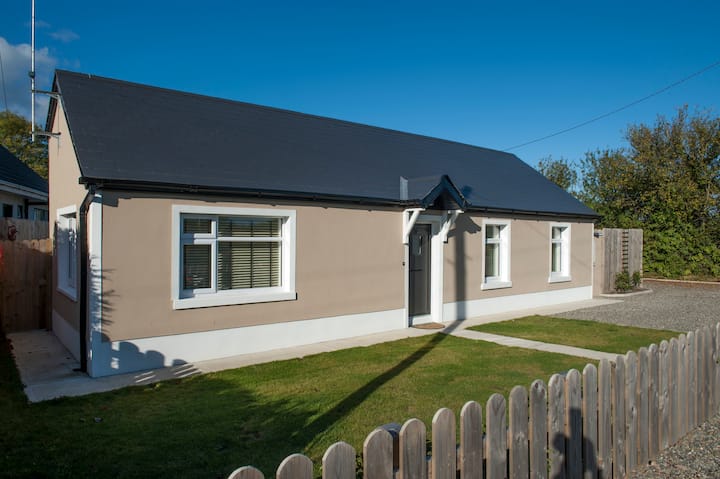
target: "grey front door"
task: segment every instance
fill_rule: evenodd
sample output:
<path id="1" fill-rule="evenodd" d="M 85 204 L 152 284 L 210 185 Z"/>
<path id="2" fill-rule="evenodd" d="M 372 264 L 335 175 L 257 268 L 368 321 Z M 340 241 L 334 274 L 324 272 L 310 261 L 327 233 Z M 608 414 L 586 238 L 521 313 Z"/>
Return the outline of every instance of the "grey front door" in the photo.
<path id="1" fill-rule="evenodd" d="M 431 260 L 431 248 L 430 244 L 431 236 L 431 225 L 423 224 L 416 224 L 411 232 L 409 240 L 409 315 L 414 316 L 430 314 Z"/>

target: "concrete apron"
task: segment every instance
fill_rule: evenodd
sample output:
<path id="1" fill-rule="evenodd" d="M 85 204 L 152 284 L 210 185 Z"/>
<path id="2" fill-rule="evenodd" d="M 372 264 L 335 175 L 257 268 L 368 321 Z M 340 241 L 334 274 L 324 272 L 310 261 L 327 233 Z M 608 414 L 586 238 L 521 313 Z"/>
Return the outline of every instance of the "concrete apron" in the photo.
<path id="1" fill-rule="evenodd" d="M 598 360 L 604 358 L 614 360 L 616 355 L 566 346 L 543 343 L 465 330 L 465 328 L 479 324 L 506 320 L 536 314 L 546 315 L 618 302 L 605 299 L 595 299 L 572 303 L 485 316 L 447 324 L 442 331 L 412 328 L 335 341 L 206 361 L 98 378 L 91 378 L 78 370 L 79 364 L 51 331 L 39 330 L 8 334 L 25 393 L 31 403 L 66 396 L 78 396 L 117 389 L 129 386 L 140 386 L 162 381 L 268 362 L 297 358 L 354 347 L 368 346 L 379 343 L 443 332 L 468 339 L 488 341 L 507 346 L 519 347 L 584 357 Z"/>

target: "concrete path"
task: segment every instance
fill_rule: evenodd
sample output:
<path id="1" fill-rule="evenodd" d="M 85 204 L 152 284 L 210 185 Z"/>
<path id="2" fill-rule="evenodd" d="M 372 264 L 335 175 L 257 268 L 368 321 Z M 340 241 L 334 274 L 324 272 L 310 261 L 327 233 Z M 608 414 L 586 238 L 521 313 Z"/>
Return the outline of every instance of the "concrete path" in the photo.
<path id="1" fill-rule="evenodd" d="M 524 310 L 473 318 L 448 324 L 442 329 L 425 329 L 411 328 L 297 347 L 244 355 L 100 378 L 91 378 L 84 373 L 77 371 L 79 364 L 50 331 L 40 330 L 8 334 L 25 392 L 30 402 L 37 402 L 64 396 L 77 396 L 117 389 L 125 387 L 151 384 L 156 382 L 280 360 L 300 358 L 310 355 L 350 348 L 366 346 L 412 337 L 434 334 L 440 332 L 468 339 L 483 340 L 509 346 L 520 347 L 583 357 L 598 360 L 603 358 L 614 359 L 616 355 L 570 347 L 470 331 L 465 328 L 479 324 L 499 321 L 536 314 L 550 315 L 566 311 L 610 304 L 618 301 L 602 299 L 595 299 L 549 307 Z"/>
<path id="2" fill-rule="evenodd" d="M 504 336 L 464 329 L 451 333 L 452 335 L 468 339 L 488 341 L 494 343 L 505 346 L 523 348 L 587 358 L 597 360 L 607 359 L 611 361 L 615 360 L 617 354 L 602 352 L 564 345 L 553 344 L 530 340 Z"/>

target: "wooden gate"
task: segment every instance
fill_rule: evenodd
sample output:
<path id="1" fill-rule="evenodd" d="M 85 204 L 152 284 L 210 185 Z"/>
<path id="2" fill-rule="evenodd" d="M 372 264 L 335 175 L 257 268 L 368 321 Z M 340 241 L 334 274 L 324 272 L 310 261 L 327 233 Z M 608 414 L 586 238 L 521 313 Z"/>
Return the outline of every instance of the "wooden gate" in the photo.
<path id="1" fill-rule="evenodd" d="M 50 323 L 50 300 L 52 257 L 52 239 L 42 239 L 40 240 L 8 241 L 0 241 L 0 319 L 2 328 L 6 333 L 36 329 L 47 328 Z"/>

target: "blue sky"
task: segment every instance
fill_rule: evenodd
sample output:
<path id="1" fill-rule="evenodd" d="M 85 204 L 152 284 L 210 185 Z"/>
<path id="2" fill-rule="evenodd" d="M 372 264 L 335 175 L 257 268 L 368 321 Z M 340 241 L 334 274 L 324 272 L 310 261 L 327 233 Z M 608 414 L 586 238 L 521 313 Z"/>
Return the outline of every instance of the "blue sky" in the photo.
<path id="1" fill-rule="evenodd" d="M 562 130 L 623 106 L 720 61 L 717 21 L 720 16 L 720 2 L 708 1 L 501 2 L 375 1 L 356 2 L 138 1 L 106 2 L 79 0 L 68 2 L 36 0 L 38 87 L 48 89 L 54 67 L 333 117 L 502 150 Z M 683 104 L 720 115 L 720 65 L 624 111 L 567 133 L 511 151 L 532 165 L 547 155 L 577 161 L 589 150 L 624 146 L 623 132 L 629 124 L 653 123 L 658 115 L 671 116 Z M 0 104 L 29 117 L 29 80 L 30 1 L 14 0 L 5 4 L 0 19 L 0 44 L 6 88 L 0 92 Z"/>

